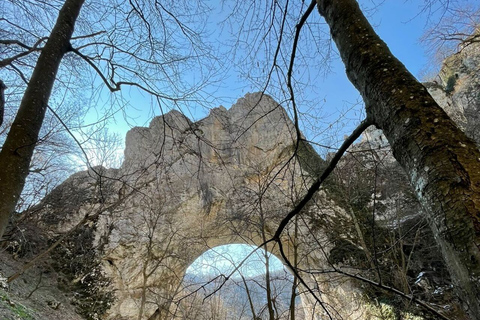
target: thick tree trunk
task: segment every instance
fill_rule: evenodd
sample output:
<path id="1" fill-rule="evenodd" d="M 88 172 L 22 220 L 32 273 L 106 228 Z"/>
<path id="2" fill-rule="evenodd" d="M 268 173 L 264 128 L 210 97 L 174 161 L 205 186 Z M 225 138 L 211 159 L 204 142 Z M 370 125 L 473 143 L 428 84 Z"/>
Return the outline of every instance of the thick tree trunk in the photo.
<path id="1" fill-rule="evenodd" d="M 416 192 L 426 211 L 436 239 L 441 249 L 462 300 L 472 319 L 480 319 L 480 153 L 475 145 L 454 123 L 438 105 L 423 87 L 392 54 L 386 45 L 376 34 L 364 16 L 355 0 L 317 0 L 320 13 L 326 20 L 331 29 L 331 33 L 345 64 L 348 77 L 360 92 L 365 102 L 367 114 L 378 128 L 382 129 L 392 148 L 394 156 L 406 171 Z"/>
<path id="2" fill-rule="evenodd" d="M 85 0 L 66 0 L 59 14 L 55 25 L 39 57 L 31 78 L 21 102 L 18 112 L 0 153 L 0 238 L 2 237 L 11 215 L 14 211 L 26 179 L 33 151 L 36 145 L 47 107 L 48 102 L 60 63 L 64 55 L 70 48 L 70 40 L 74 30 L 74 25 Z"/>

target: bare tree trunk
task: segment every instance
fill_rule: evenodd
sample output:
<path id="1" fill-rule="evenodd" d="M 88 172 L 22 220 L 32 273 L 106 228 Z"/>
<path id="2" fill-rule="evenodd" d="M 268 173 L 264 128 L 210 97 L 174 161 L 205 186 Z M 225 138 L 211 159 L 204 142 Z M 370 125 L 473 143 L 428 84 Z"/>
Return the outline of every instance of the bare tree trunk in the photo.
<path id="1" fill-rule="evenodd" d="M 362 95 L 365 102 L 368 117 L 383 131 L 391 146 L 395 157 L 407 173 L 416 193 L 427 213 L 433 231 L 467 311 L 473 319 L 480 319 L 480 153 L 475 145 L 455 124 L 430 96 L 426 90 L 391 53 L 387 46 L 376 34 L 364 16 L 355 0 L 317 0 L 319 11 L 330 27 L 332 36 L 344 61 L 348 77 Z"/>
<path id="2" fill-rule="evenodd" d="M 252 320 L 257 320 L 257 315 L 256 317 L 255 309 L 250 291 L 248 287 L 248 285 L 244 276 L 240 273 L 239 273 L 242 279 L 246 292 L 250 308 L 250 309 L 252 313 Z"/>
<path id="3" fill-rule="evenodd" d="M 259 211 L 261 219 L 260 227 L 262 238 L 264 245 L 263 251 L 263 255 L 265 259 L 265 283 L 267 302 L 267 307 L 269 315 L 269 320 L 275 320 L 275 314 L 273 296 L 273 291 L 272 293 L 269 265 L 269 255 L 267 249 L 268 249 L 267 244 L 267 236 L 265 230 L 266 230 L 265 223 L 266 219 L 265 214 L 263 210 L 262 198 L 262 194 L 260 192 L 259 197 Z"/>
<path id="4" fill-rule="evenodd" d="M 296 302 L 297 293 L 296 293 L 298 282 L 297 273 L 294 273 L 294 274 L 291 291 L 290 302 L 290 306 L 289 310 L 290 314 L 290 320 L 295 320 Z M 298 214 L 295 218 L 294 233 L 293 237 L 294 241 L 293 246 L 293 257 L 294 259 L 293 264 L 294 268 L 298 268 L 298 245 L 297 241 L 298 237 Z"/>
<path id="5" fill-rule="evenodd" d="M 4 91 L 6 88 L 6 87 L 2 80 L 0 80 L 0 127 L 2 126 L 4 117 L 4 112 L 5 102 L 4 95 Z"/>
<path id="6" fill-rule="evenodd" d="M 71 49 L 70 40 L 74 30 L 74 25 L 85 0 L 66 0 L 59 14 L 55 25 L 40 55 L 22 100 L 17 114 L 0 153 L 0 238 L 2 237 L 8 223 L 9 218 L 14 211 L 26 179 L 32 154 L 38 139 L 40 129 L 42 125 L 49 99 L 63 55 Z"/>
<path id="7" fill-rule="evenodd" d="M 143 316 L 145 307 L 146 300 L 146 296 L 148 277 L 147 273 L 148 261 L 148 257 L 142 268 L 142 275 L 143 279 L 142 282 L 140 307 L 139 309 L 138 320 L 141 320 Z"/>

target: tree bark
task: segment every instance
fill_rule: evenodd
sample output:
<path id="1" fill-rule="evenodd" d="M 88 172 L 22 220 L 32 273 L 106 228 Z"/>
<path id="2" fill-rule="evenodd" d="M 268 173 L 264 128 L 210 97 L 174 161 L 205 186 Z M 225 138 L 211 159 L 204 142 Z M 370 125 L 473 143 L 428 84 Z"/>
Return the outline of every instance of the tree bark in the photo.
<path id="1" fill-rule="evenodd" d="M 4 91 L 6 88 L 6 87 L 2 80 L 0 80 L 0 127 L 2 126 L 4 117 L 4 108 L 5 102 L 4 95 Z"/>
<path id="2" fill-rule="evenodd" d="M 59 14 L 54 27 L 40 55 L 22 100 L 17 114 L 0 153 L 0 238 L 2 237 L 22 191 L 28 172 L 29 166 L 35 146 L 38 140 L 39 132 L 43 122 L 49 99 L 59 66 L 63 57 L 71 48 L 70 42 L 76 20 L 85 0 L 66 0 Z"/>
<path id="3" fill-rule="evenodd" d="M 430 96 L 424 86 L 413 77 L 399 60 L 395 58 L 386 45 L 376 34 L 364 16 L 355 0 L 317 0 L 319 11 L 330 27 L 332 37 L 336 44 L 346 67 L 347 76 L 360 92 L 365 102 L 367 114 L 377 127 L 382 129 L 391 146 L 394 156 L 407 173 L 419 199 L 424 207 L 435 236 L 448 266 L 460 297 L 472 319 L 480 319 L 480 153 L 475 145 L 455 124 Z"/>

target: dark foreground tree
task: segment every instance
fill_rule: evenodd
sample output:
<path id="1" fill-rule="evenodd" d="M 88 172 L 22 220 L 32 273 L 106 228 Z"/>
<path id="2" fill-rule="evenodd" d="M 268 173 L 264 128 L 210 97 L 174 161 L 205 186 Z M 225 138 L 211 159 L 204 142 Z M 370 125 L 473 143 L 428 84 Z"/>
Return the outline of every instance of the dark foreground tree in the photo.
<path id="1" fill-rule="evenodd" d="M 3 80 L 8 88 L 5 93 L 5 119 L 2 130 L 9 132 L 7 137 L 1 136 L 0 168 L 0 239 L 12 214 L 18 207 L 18 202 L 27 177 L 34 150 L 45 137 L 40 130 L 46 115 L 57 119 L 65 131 L 77 133 L 85 137 L 86 145 L 93 146 L 91 127 L 99 128 L 119 110 L 129 117 L 125 105 L 129 106 L 130 97 L 124 99 L 119 91 L 125 87 L 130 87 L 133 92 L 147 94 L 159 109 L 170 107 L 180 101 L 200 101 L 201 90 L 215 70 L 212 64 L 217 60 L 209 53 L 209 49 L 199 41 L 204 17 L 197 13 L 207 10 L 200 4 L 190 7 L 178 1 L 165 5 L 158 1 L 131 1 L 63 0 L 50 2 L 40 1 L 6 1 L 2 6 L 5 11 L 0 20 L 1 37 L 0 42 L 1 48 L 0 69 L 8 72 Z M 87 109 L 91 106 L 99 115 L 93 124 L 80 123 L 81 112 L 73 116 L 79 109 Z M 194 79 L 181 76 L 186 69 L 191 70 L 198 67 L 199 76 Z M 74 104 L 73 112 L 59 112 L 62 103 L 58 100 Z M 99 93 L 104 89 L 113 94 L 108 97 L 113 106 L 109 108 Z M 189 23 L 194 23 L 200 32 L 188 27 Z M 84 144 L 83 154 L 88 158 L 89 153 Z M 19 104 L 18 111 L 13 122 L 13 114 Z M 0 114 L 4 110 L 1 103 Z M 0 86 L 3 94 L 3 81 Z M 65 128 L 73 123 L 74 127 Z"/>
<path id="2" fill-rule="evenodd" d="M 47 108 L 52 89 L 56 79 L 56 75 L 63 57 L 71 48 L 70 41 L 74 31 L 74 27 L 84 0 L 66 0 L 59 14 L 55 25 L 38 59 L 36 66 L 24 95 L 18 112 L 0 152 L 0 205 L 0 238 L 2 237 L 8 223 L 9 218 L 14 211 L 18 200 L 23 189 L 28 172 L 30 163 Z"/>
<path id="3" fill-rule="evenodd" d="M 480 153 L 475 144 L 464 134 L 431 97 L 423 85 L 416 80 L 399 60 L 395 58 L 386 45 L 376 34 L 364 16 L 355 0 L 318 0 L 318 10 L 325 19 L 330 28 L 332 37 L 338 48 L 350 80 L 360 92 L 365 102 L 368 120 L 383 131 L 391 146 L 395 157 L 407 173 L 419 199 L 424 207 L 437 240 L 467 311 L 473 319 L 480 319 Z"/>

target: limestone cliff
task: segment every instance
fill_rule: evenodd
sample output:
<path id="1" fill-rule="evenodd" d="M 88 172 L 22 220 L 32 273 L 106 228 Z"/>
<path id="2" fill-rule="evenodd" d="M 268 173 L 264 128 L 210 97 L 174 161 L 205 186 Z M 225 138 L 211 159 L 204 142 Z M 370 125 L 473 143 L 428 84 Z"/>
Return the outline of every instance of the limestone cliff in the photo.
<path id="1" fill-rule="evenodd" d="M 72 176 L 48 196 L 31 213 L 39 223 L 40 233 L 51 239 L 58 239 L 68 231 L 71 235 L 53 254 L 55 267 L 63 272 L 66 286 L 74 284 L 74 292 L 84 291 L 96 281 L 101 284 L 90 294 L 96 299 L 95 303 L 79 295 L 79 310 L 88 318 L 96 318 L 95 314 L 106 313 L 105 317 L 111 319 L 146 319 L 157 313 L 163 317 L 171 311 L 168 304 L 177 294 L 185 270 L 192 261 L 208 248 L 227 243 L 246 243 L 259 244 L 269 237 L 279 220 L 301 191 L 302 170 L 292 157 L 296 141 L 295 130 L 284 109 L 268 96 L 260 94 L 247 94 L 228 110 L 221 107 L 212 110 L 209 116 L 195 123 L 176 111 L 154 118 L 148 128 L 133 128 L 126 136 L 125 161 L 119 170 L 106 170 L 98 167 Z"/>
<path id="2" fill-rule="evenodd" d="M 424 84 L 435 99 L 468 135 L 480 145 L 480 75 L 479 67 L 480 63 L 480 44 L 476 42 L 462 46 L 459 52 L 449 57 L 445 60 L 438 76 L 435 80 Z"/>

